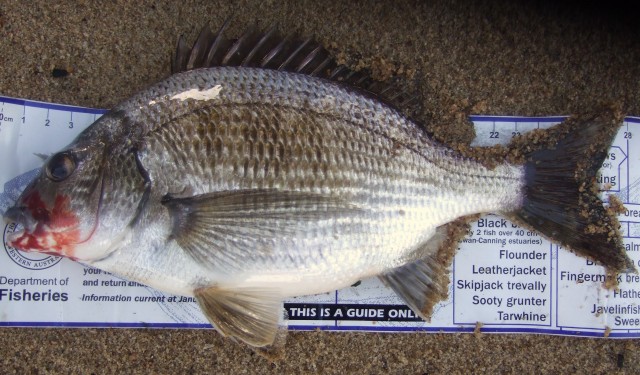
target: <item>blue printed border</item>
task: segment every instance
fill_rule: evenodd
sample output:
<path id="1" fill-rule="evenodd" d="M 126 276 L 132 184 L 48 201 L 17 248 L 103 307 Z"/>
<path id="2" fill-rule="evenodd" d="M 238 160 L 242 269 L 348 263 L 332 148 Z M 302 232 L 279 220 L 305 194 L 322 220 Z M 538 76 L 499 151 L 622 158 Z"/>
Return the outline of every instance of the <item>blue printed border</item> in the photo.
<path id="1" fill-rule="evenodd" d="M 342 331 L 393 332 L 416 332 L 439 333 L 472 333 L 478 331 L 482 333 L 518 333 L 589 337 L 600 338 L 637 338 L 640 331 L 622 330 L 611 330 L 607 335 L 605 330 L 542 329 L 536 328 L 500 327 L 489 327 L 483 326 L 479 329 L 475 326 L 445 327 L 378 327 L 362 326 L 304 325 L 289 325 L 289 331 L 312 331 L 316 330 L 331 331 Z M 213 329 L 210 324 L 170 323 L 105 323 L 83 322 L 0 322 L 0 327 L 80 328 L 124 328 L 175 329 Z"/>
<path id="2" fill-rule="evenodd" d="M 107 110 L 76 106 L 43 102 L 30 100 L 22 99 L 0 96 L 0 102 L 18 105 L 40 108 L 73 112 L 80 113 L 96 114 L 101 115 L 107 112 Z"/>
<path id="3" fill-rule="evenodd" d="M 108 111 L 104 109 L 100 109 L 44 102 L 31 100 L 8 97 L 0 95 L 0 102 L 48 109 L 69 111 L 76 112 L 94 114 L 103 114 Z M 468 120 L 475 121 L 492 121 L 537 122 L 560 122 L 565 120 L 568 116 L 537 116 L 529 117 L 504 115 L 506 116 L 496 115 L 470 115 Z M 636 123 L 640 123 L 640 117 L 636 116 L 626 116 L 624 121 Z"/>

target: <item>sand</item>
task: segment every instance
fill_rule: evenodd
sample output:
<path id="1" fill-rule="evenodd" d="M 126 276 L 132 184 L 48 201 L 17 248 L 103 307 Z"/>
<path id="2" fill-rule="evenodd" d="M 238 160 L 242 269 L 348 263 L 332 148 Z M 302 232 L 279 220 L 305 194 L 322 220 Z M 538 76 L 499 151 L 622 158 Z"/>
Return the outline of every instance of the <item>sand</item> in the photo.
<path id="1" fill-rule="evenodd" d="M 469 125 L 463 120 L 468 113 L 512 115 L 553 115 L 585 112 L 608 101 L 620 103 L 626 113 L 640 115 L 640 36 L 629 9 L 614 1 L 593 5 L 548 2 L 460 1 L 421 2 L 333 1 L 242 1 L 238 2 L 208 1 L 73 2 L 56 4 L 49 1 L 24 2 L 4 0 L 0 2 L 0 94 L 36 100 L 104 108 L 109 107 L 168 74 L 170 58 L 178 34 L 192 41 L 206 21 L 215 29 L 233 14 L 231 33 L 237 35 L 253 23 L 265 27 L 277 22 L 282 30 L 295 30 L 305 36 L 315 36 L 351 63 L 372 68 L 382 74 L 389 71 L 412 76 L 422 96 L 421 118 L 442 141 L 469 141 Z M 323 332 L 292 333 L 287 342 L 287 358 L 276 365 L 209 330 L 79 329 L 27 329 L 0 328 L 0 373 L 292 373 L 311 372 L 334 373 L 603 373 L 607 372 L 638 373 L 640 369 L 639 341 L 523 335 L 329 333 Z M 70 72 L 64 77 L 54 77 L 54 69 Z"/>

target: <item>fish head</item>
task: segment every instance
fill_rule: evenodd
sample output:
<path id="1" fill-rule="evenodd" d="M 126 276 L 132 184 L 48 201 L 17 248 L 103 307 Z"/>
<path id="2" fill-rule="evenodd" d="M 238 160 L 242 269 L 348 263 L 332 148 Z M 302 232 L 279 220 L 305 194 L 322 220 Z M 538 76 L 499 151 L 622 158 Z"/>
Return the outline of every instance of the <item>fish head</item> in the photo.
<path id="1" fill-rule="evenodd" d="M 99 247 L 88 246 L 98 226 L 102 195 L 105 146 L 101 141 L 96 140 L 89 142 L 76 142 L 46 160 L 35 180 L 30 183 L 18 199 L 14 206 L 8 209 L 4 215 L 4 221 L 15 223 L 15 230 L 5 238 L 7 245 L 24 252 L 35 252 L 67 257 L 76 260 L 85 260 L 102 255 L 93 253 L 100 252 Z"/>

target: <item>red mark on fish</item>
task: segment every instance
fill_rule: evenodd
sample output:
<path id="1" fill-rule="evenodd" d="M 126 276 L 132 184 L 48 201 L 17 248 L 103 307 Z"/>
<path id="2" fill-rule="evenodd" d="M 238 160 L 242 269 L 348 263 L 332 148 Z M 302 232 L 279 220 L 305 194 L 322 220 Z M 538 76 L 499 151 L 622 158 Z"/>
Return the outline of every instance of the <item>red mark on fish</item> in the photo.
<path id="1" fill-rule="evenodd" d="M 14 240 L 10 241 L 9 245 L 21 250 L 31 252 L 36 252 L 59 256 L 63 256 L 73 258 L 73 253 L 74 245 L 78 243 L 80 235 L 79 224 L 79 219 L 70 209 L 70 201 L 68 196 L 64 195 L 57 195 L 54 201 L 53 207 L 49 209 L 37 191 L 33 191 L 23 198 L 23 204 L 27 207 L 32 217 L 37 222 L 35 227 L 31 232 L 26 231 Z"/>

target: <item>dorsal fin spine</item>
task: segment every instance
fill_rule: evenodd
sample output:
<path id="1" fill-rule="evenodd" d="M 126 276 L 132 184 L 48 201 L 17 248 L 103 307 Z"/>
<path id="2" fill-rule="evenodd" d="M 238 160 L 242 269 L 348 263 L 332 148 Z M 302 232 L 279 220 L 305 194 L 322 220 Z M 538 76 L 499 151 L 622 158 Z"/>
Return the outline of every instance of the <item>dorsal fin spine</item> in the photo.
<path id="1" fill-rule="evenodd" d="M 254 47 L 248 54 L 246 58 L 242 61 L 242 66 L 248 66 L 250 62 L 251 62 L 253 58 L 263 45 L 274 35 L 276 31 L 275 27 L 271 27 L 268 32 L 264 34 L 257 44 Z"/>
<path id="2" fill-rule="evenodd" d="M 224 66 L 257 67 L 299 73 L 339 82 L 361 89 L 376 95 L 379 99 L 397 107 L 417 103 L 417 95 L 406 95 L 407 91 L 397 85 L 373 80 L 368 72 L 357 72 L 337 64 L 324 47 L 312 39 L 296 40 L 290 35 L 279 37 L 275 26 L 270 27 L 266 32 L 261 32 L 253 26 L 239 38 L 234 40 L 226 38 L 224 34 L 229 24 L 228 19 L 215 35 L 207 27 L 203 28 L 192 48 L 188 48 L 182 37 L 178 39 L 175 56 L 172 62 L 172 73 L 201 68 Z"/>

